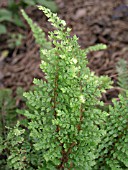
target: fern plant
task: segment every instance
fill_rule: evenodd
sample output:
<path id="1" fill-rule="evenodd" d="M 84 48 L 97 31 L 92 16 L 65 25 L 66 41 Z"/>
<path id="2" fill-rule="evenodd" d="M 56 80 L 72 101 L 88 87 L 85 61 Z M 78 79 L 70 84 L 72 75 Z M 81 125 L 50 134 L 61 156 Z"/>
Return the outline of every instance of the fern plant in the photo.
<path id="1" fill-rule="evenodd" d="M 128 69 L 127 65 L 128 65 L 127 61 L 123 59 L 120 59 L 118 62 L 116 67 L 118 75 L 118 83 L 117 81 L 118 84 L 121 89 L 121 93 L 124 95 L 125 95 L 127 90 L 128 90 Z"/>
<path id="2" fill-rule="evenodd" d="M 1 118 L 0 123 L 0 133 L 3 138 L 6 138 L 7 132 L 6 128 L 4 127 L 9 126 L 14 126 L 14 125 L 16 122 L 16 114 L 17 116 L 15 109 L 15 101 L 16 103 L 15 99 L 13 99 L 12 95 L 12 91 L 9 89 L 0 89 L 0 120 Z M 12 120 L 13 118 L 13 122 Z"/>
<path id="3" fill-rule="evenodd" d="M 3 146 L 4 142 L 7 138 L 8 131 L 7 127 L 12 127 L 16 124 L 17 120 L 19 117 L 16 111 L 17 110 L 16 101 L 19 97 L 20 99 L 23 97 L 21 97 L 23 93 L 23 89 L 19 87 L 18 89 L 17 87 L 16 95 L 15 99 L 12 94 L 12 90 L 11 89 L 3 88 L 0 89 L 0 143 L 1 147 L 0 152 L 0 164 L 1 170 L 6 170 L 6 162 L 6 158 L 8 154 L 7 150 L 3 150 L 7 147 Z M 7 169 L 8 170 L 8 167 Z"/>
<path id="4" fill-rule="evenodd" d="M 95 170 L 121 170 L 128 169 L 128 98 L 125 97 L 121 95 L 119 95 L 119 97 L 120 101 L 113 100 L 113 105 L 115 106 L 109 106 L 109 113 L 107 117 L 106 121 L 103 127 L 102 128 L 106 130 L 106 132 L 105 136 L 103 136 L 99 145 L 98 144 L 97 152 L 97 156 Z M 128 97 L 128 92 L 126 96 Z"/>
<path id="5" fill-rule="evenodd" d="M 66 27 L 65 21 L 59 19 L 56 14 L 51 13 L 49 9 L 43 7 L 39 7 L 49 19 L 49 20 L 56 29 L 52 32 L 50 32 L 49 37 L 54 46 L 51 50 L 42 49 L 42 59 L 41 68 L 46 74 L 47 83 L 37 79 L 34 79 L 34 83 L 37 87 L 34 92 L 25 93 L 24 95 L 28 100 L 27 104 L 31 110 L 25 110 L 24 114 L 30 121 L 28 124 L 28 128 L 30 132 L 30 136 L 36 153 L 41 152 L 41 157 L 35 161 L 42 161 L 36 165 L 38 169 L 69 169 L 73 168 L 78 169 L 90 169 L 95 163 L 95 149 L 100 140 L 100 136 L 102 135 L 103 131 L 98 128 L 99 120 L 104 119 L 104 114 L 102 114 L 100 110 L 93 107 L 98 103 L 98 99 L 105 90 L 105 88 L 110 88 L 110 82 L 108 77 L 97 77 L 91 72 L 87 66 L 87 60 L 86 55 L 89 51 L 93 50 L 93 51 L 106 48 L 106 46 L 101 44 L 84 50 L 81 50 L 77 42 L 77 36 L 70 37 L 70 29 Z M 14 155 L 10 160 L 17 165 L 17 163 L 23 159 L 14 159 Z M 80 155 L 77 158 L 76 155 Z"/>
<path id="6" fill-rule="evenodd" d="M 120 103 L 114 102 L 114 107 L 110 107 L 110 111 L 108 113 L 97 108 L 97 105 L 105 105 L 100 100 L 101 94 L 107 89 L 111 88 L 111 82 L 109 78 L 105 76 L 97 77 L 87 66 L 88 62 L 87 57 L 88 52 L 93 51 L 101 50 L 106 48 L 106 46 L 101 44 L 82 50 L 78 44 L 76 36 L 71 37 L 70 34 L 71 29 L 66 27 L 66 23 L 54 14 L 47 8 L 39 6 L 39 9 L 43 11 L 48 18 L 52 25 L 56 28 L 53 32 L 49 32 L 49 38 L 53 46 L 49 49 L 41 49 L 41 59 L 42 61 L 40 66 L 42 70 L 46 75 L 46 81 L 34 79 L 35 89 L 32 91 L 23 93 L 27 100 L 28 109 L 24 111 L 24 115 L 28 119 L 28 123 L 24 129 L 19 123 L 12 129 L 8 135 L 5 145 L 10 151 L 7 162 L 8 169 L 29 170 L 78 170 L 106 169 L 116 170 L 113 168 L 128 168 L 126 161 L 127 155 L 127 150 L 126 146 L 128 137 L 127 132 L 127 100 L 120 96 Z M 34 34 L 38 35 L 38 31 L 29 18 L 23 11 L 23 14 L 33 29 Z M 125 161 L 121 158 L 124 153 L 125 157 Z M 40 31 L 40 37 L 45 35 Z M 114 166 L 110 165 L 114 159 Z M 39 42 L 37 36 L 37 42 Z"/>
<path id="7" fill-rule="evenodd" d="M 128 72 L 127 63 L 124 59 L 120 59 L 118 62 L 116 67 L 118 75 L 118 79 L 117 83 L 121 89 L 121 93 L 119 96 L 119 101 L 117 101 L 113 99 L 113 107 L 109 106 L 107 119 L 103 127 L 101 128 L 106 129 L 106 133 L 105 136 L 103 136 L 101 141 L 97 149 L 97 154 L 98 156 L 96 160 L 96 165 L 94 169 L 101 169 L 110 170 L 108 169 L 116 170 L 120 170 L 127 169 L 128 167 L 128 108 L 128 78 L 127 74 Z"/>

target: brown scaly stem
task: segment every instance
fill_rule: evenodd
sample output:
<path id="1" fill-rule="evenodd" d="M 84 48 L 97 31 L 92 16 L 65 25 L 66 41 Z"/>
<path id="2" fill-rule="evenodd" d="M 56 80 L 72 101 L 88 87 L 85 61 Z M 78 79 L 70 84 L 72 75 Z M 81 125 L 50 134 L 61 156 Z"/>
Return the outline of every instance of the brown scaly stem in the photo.
<path id="1" fill-rule="evenodd" d="M 67 152 L 65 152 L 65 150 L 63 146 L 63 144 L 61 144 L 62 148 L 62 156 L 60 165 L 57 167 L 57 169 L 62 170 L 64 170 L 64 164 L 68 162 L 68 156 L 71 152 L 72 149 L 76 144 L 74 141 L 69 148 Z M 83 119 L 83 114 L 82 116 L 83 112 L 82 104 L 81 103 L 80 110 L 80 121 L 78 125 L 77 126 L 78 131 L 82 130 L 81 129 L 81 123 Z M 82 93 L 82 84 L 80 81 L 80 90 Z M 73 168 L 73 165 L 71 164 L 69 169 L 67 170 L 70 170 L 70 168 Z M 79 74 L 78 76 L 80 76 L 80 71 Z"/>
<path id="2" fill-rule="evenodd" d="M 58 67 L 56 70 L 56 74 L 54 83 L 55 85 L 54 92 L 54 96 L 53 100 L 54 104 L 53 109 L 54 107 L 54 116 L 56 120 L 57 117 L 57 113 L 55 109 L 56 109 L 57 103 L 57 94 L 58 82 L 57 84 L 58 78 Z M 64 149 L 63 144 L 61 144 L 62 148 L 62 159 L 60 160 L 62 160 L 59 166 L 57 166 L 57 170 L 58 169 L 64 170 L 64 165 L 63 165 L 65 161 L 65 153 Z M 60 130 L 60 128 L 57 124 L 56 131 L 57 132 L 61 131 Z"/>
<path id="3" fill-rule="evenodd" d="M 64 170 L 64 164 L 68 162 L 68 156 L 71 152 L 71 150 L 76 144 L 74 141 L 69 148 L 67 152 L 65 150 L 63 146 L 63 144 L 61 144 L 62 148 L 62 156 L 60 165 L 57 166 L 57 169 L 62 170 Z M 73 167 L 72 163 L 70 166 L 71 167 L 67 170 L 72 170 L 70 168 L 74 168 Z"/>
<path id="4" fill-rule="evenodd" d="M 83 110 L 82 105 L 81 103 L 80 110 L 80 122 L 77 126 L 78 131 L 82 130 L 81 129 L 81 123 L 83 119 Z M 80 80 L 80 91 L 82 94 L 82 82 Z M 78 77 L 80 77 L 80 73 L 79 71 Z"/>

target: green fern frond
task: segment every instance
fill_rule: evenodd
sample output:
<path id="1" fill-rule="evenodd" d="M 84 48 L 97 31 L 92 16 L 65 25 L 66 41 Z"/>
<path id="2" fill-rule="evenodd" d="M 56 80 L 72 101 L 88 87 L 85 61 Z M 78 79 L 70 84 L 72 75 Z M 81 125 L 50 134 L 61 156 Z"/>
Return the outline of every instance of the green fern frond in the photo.
<path id="1" fill-rule="evenodd" d="M 120 86 L 122 90 L 122 94 L 126 95 L 124 94 L 126 94 L 126 90 L 128 90 L 128 64 L 126 60 L 122 59 L 121 58 L 118 62 L 116 67 L 118 75 L 118 82 L 117 82 L 119 86 L 119 88 Z"/>
<path id="2" fill-rule="evenodd" d="M 86 54 L 93 51 L 103 50 L 107 48 L 108 47 L 104 44 L 99 44 L 91 46 L 86 49 L 85 50 L 85 54 Z"/>
<path id="3" fill-rule="evenodd" d="M 46 40 L 45 35 L 45 34 L 42 30 L 37 24 L 33 22 L 31 18 L 29 18 L 29 17 L 25 12 L 23 9 L 21 11 L 23 16 L 26 20 L 31 28 L 31 29 L 36 40 L 36 43 L 40 45 L 40 48 L 49 49 L 51 49 L 51 43 L 50 42 Z"/>
<path id="4" fill-rule="evenodd" d="M 119 96 L 120 101 L 113 100 L 113 102 L 114 106 L 110 106 L 109 109 L 109 113 L 108 117 L 104 126 L 104 128 L 106 131 L 105 137 L 104 135 L 103 138 L 102 138 L 97 150 L 97 156 L 96 165 L 94 169 L 97 170 L 113 170 L 117 169 L 119 170 L 123 170 L 128 168 L 128 95 L 127 93 L 127 98 L 120 95 Z"/>

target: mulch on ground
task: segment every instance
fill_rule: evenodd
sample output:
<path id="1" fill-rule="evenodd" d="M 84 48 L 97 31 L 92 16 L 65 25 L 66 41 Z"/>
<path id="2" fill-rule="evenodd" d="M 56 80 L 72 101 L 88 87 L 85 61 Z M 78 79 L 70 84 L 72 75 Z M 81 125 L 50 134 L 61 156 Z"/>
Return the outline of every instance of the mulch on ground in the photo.
<path id="1" fill-rule="evenodd" d="M 119 91 L 117 87 L 117 80 L 116 65 L 117 61 L 121 58 L 128 60 L 128 46 L 128 13 L 125 7 L 128 3 L 126 1 L 118 0 L 109 0 L 105 1 L 97 0 L 76 0 L 72 1 L 66 0 L 56 0 L 59 9 L 58 13 L 60 17 L 65 20 L 68 26 L 72 28 L 72 35 L 75 34 L 79 37 L 79 43 L 82 49 L 92 45 L 99 43 L 105 43 L 108 47 L 108 49 L 104 51 L 95 52 L 88 55 L 90 69 L 98 75 L 108 75 L 113 80 L 114 84 L 114 88 L 108 91 L 107 94 L 103 95 L 103 99 L 106 103 L 110 101 L 112 97 L 117 97 Z M 39 53 L 39 48 L 36 44 L 31 31 L 28 25 L 26 23 L 26 27 L 24 30 L 13 26 L 14 27 L 9 28 L 10 31 L 15 32 L 15 31 L 23 34 L 25 38 L 23 40 L 21 46 L 16 48 L 9 53 L 9 55 L 6 59 L 0 60 L 0 86 L 10 88 L 15 91 L 18 86 L 22 87 L 26 90 L 28 90 L 32 84 L 33 77 L 42 78 L 43 80 L 44 76 L 39 67 L 40 62 Z M 34 7 L 29 7 L 26 11 L 29 16 L 40 25 L 47 35 L 49 28 L 51 31 L 51 25 L 48 23 L 46 18 L 41 11 L 39 11 Z M 7 46 L 0 41 L 0 50 L 6 50 Z"/>

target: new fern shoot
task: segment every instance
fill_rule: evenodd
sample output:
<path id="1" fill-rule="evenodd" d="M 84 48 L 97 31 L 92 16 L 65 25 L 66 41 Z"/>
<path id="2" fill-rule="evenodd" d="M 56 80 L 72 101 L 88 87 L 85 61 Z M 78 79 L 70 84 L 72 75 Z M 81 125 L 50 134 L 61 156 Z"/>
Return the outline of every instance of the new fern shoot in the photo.
<path id="1" fill-rule="evenodd" d="M 88 62 L 87 57 L 88 52 L 106 49 L 105 45 L 100 44 L 88 48 L 84 50 L 81 49 L 77 41 L 78 39 L 76 35 L 71 38 L 70 33 L 71 29 L 66 27 L 65 21 L 60 19 L 57 15 L 52 13 L 49 9 L 39 6 L 38 8 L 44 12 L 48 19 L 55 28 L 55 30 L 49 33 L 49 39 L 52 45 L 50 49 L 41 49 L 41 63 L 40 67 L 44 73 L 45 72 L 47 81 L 43 81 L 38 79 L 34 79 L 34 83 L 36 87 L 34 91 L 23 93 L 27 100 L 28 109 L 24 111 L 24 115 L 28 120 L 28 122 L 26 130 L 22 128 L 19 124 L 9 132 L 6 144 L 11 150 L 8 160 L 8 166 L 13 169 L 48 170 L 81 170 L 106 169 L 110 169 L 114 170 L 112 166 L 108 166 L 108 159 L 116 159 L 115 163 L 119 161 L 123 161 L 119 165 L 128 168 L 127 163 L 119 158 L 117 160 L 117 153 L 114 155 L 111 150 L 114 148 L 114 153 L 120 144 L 120 134 L 127 144 L 128 139 L 126 121 L 127 123 L 127 113 L 126 106 L 115 104 L 118 109 L 118 112 L 125 110 L 125 114 L 121 117 L 125 119 L 124 125 L 125 131 L 119 129 L 113 132 L 114 136 L 108 136 L 111 127 L 115 128 L 118 124 L 122 125 L 120 119 L 116 126 L 112 126 L 120 115 L 109 117 L 113 113 L 116 115 L 116 109 L 110 108 L 110 114 L 97 108 L 97 104 L 102 105 L 104 104 L 100 100 L 101 94 L 111 87 L 111 82 L 109 78 L 105 76 L 97 77 L 87 66 Z M 38 35 L 38 31 L 24 11 L 21 11 L 33 29 L 34 34 Z M 111 153 L 106 156 L 106 151 L 104 154 L 104 148 L 110 149 Z M 121 147 L 125 153 L 126 158 L 128 153 L 125 152 L 126 146 L 121 144 Z M 40 31 L 40 37 L 37 36 L 37 41 L 42 36 L 43 36 L 43 32 Z M 105 143 L 107 137 L 109 142 Z M 115 145 L 117 140 L 117 148 Z M 43 44 L 40 44 L 42 48 Z M 15 137 L 15 142 L 13 141 Z"/>

